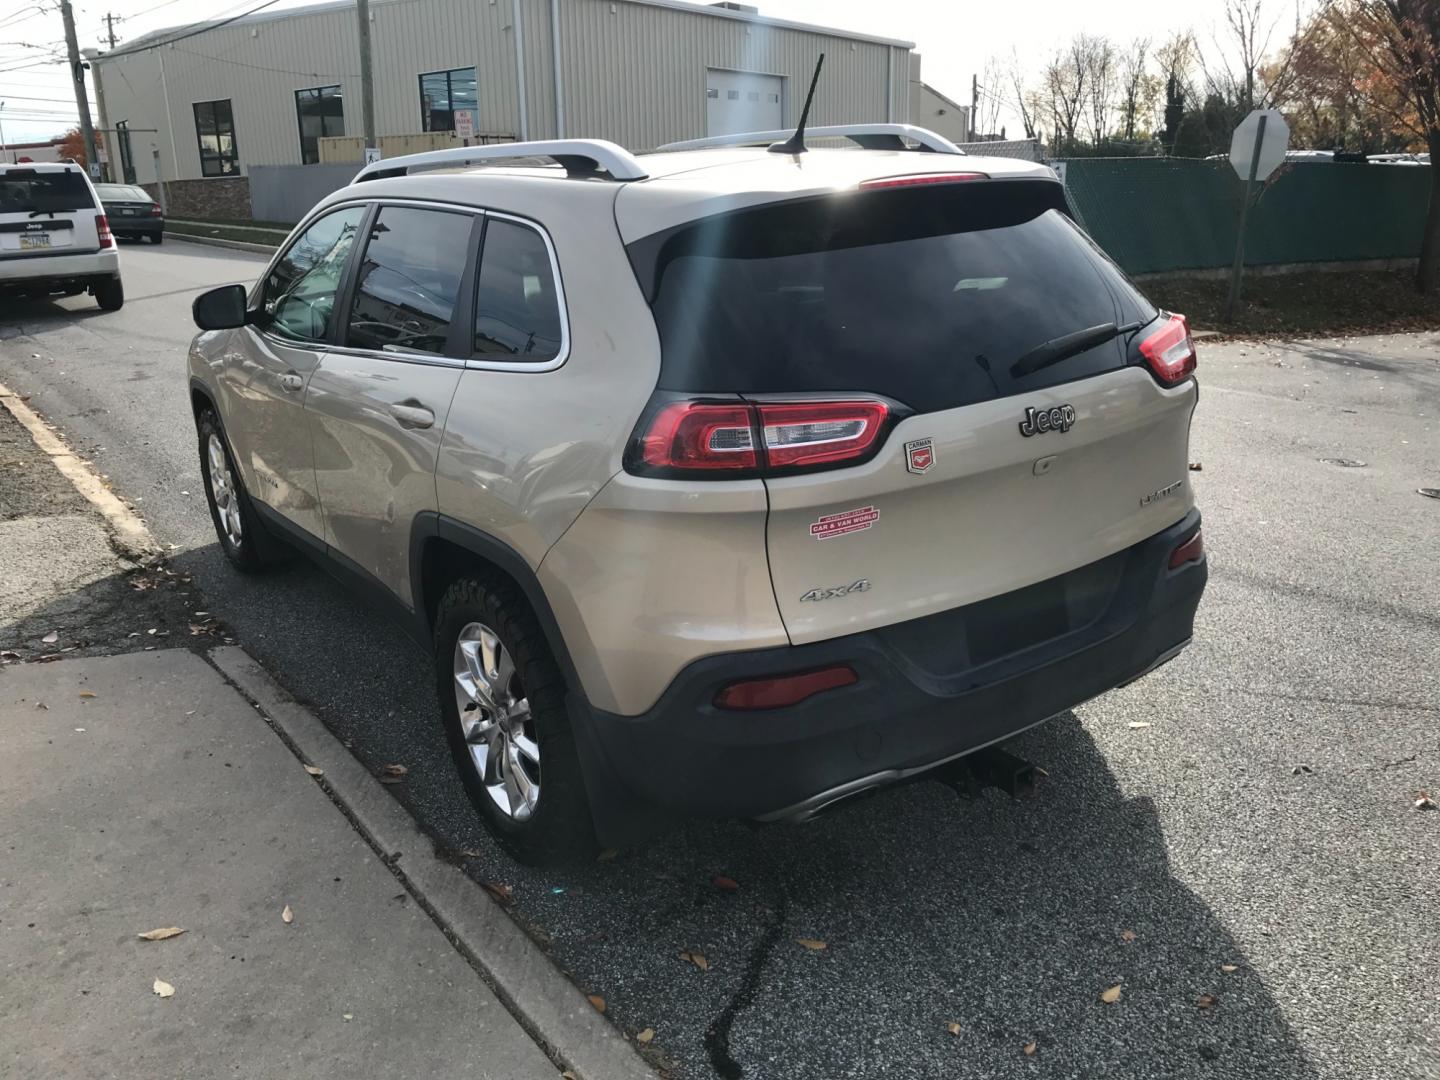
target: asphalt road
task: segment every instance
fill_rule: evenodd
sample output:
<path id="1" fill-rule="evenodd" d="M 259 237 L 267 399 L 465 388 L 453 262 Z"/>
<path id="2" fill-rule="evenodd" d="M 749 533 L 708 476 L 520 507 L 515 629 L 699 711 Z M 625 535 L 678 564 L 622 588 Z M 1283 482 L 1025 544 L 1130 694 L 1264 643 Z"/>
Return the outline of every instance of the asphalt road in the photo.
<path id="1" fill-rule="evenodd" d="M 84 298 L 0 307 L 0 379 L 31 398 L 135 503 L 232 633 L 373 767 L 401 761 L 411 772 L 393 791 L 479 879 L 511 885 L 516 915 L 624 1031 L 654 1028 L 653 1057 L 684 1078 L 1181 1077 L 1385 1080 L 1440 1077 L 1440 813 L 1414 809 L 1417 790 L 1440 794 L 1440 503 L 1415 491 L 1440 485 L 1440 335 L 1400 336 L 1294 345 L 1217 345 L 1201 351 L 1202 394 L 1192 436 L 1212 574 L 1192 649 L 1158 673 L 1035 730 L 1013 746 L 1048 771 L 1035 796 L 1017 801 L 991 791 L 972 801 L 933 781 L 868 799 L 807 826 L 753 830 L 739 823 L 695 824 L 615 860 L 560 872 L 524 871 L 496 853 L 467 807 L 443 746 L 425 657 L 316 570 L 300 564 L 265 580 L 241 579 L 224 566 L 205 511 L 183 374 L 189 299 L 199 287 L 255 276 L 260 258 L 176 244 L 159 251 L 126 246 L 127 306 L 106 316 Z M 703 952 L 708 971 L 678 958 L 682 950 Z M 716 873 L 740 883 L 732 894 L 710 884 Z"/>

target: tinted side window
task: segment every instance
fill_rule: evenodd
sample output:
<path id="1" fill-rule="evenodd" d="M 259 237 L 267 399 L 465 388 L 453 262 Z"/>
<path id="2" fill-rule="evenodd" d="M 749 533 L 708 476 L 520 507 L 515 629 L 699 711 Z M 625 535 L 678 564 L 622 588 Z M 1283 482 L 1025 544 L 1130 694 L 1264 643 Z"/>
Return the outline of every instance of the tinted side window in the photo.
<path id="1" fill-rule="evenodd" d="M 487 226 L 477 289 L 474 353 L 475 359 L 540 364 L 555 359 L 560 353 L 563 335 L 557 289 L 549 253 L 543 237 L 533 228 L 492 217 Z"/>
<path id="2" fill-rule="evenodd" d="M 357 348 L 443 354 L 467 261 L 473 219 L 472 215 L 387 205 L 378 212 L 361 265 L 348 326 L 347 345 Z"/>
<path id="3" fill-rule="evenodd" d="M 361 205 L 342 209 L 317 220 L 302 233 L 277 263 L 266 280 L 263 292 L 263 310 L 268 319 L 267 329 L 278 336 L 306 342 L 323 342 L 329 337 L 336 296 L 346 264 L 346 260 L 365 210 Z"/>

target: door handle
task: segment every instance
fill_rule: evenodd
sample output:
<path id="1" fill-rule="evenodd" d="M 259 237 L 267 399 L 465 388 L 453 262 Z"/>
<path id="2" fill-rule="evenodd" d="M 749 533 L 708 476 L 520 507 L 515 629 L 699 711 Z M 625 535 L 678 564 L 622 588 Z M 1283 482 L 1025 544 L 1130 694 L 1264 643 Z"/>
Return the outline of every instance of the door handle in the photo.
<path id="1" fill-rule="evenodd" d="M 280 377 L 281 388 L 287 392 L 297 392 L 304 386 L 304 380 L 300 375 L 294 372 L 287 372 Z"/>
<path id="2" fill-rule="evenodd" d="M 426 429 L 433 427 L 436 418 L 432 411 L 412 399 L 411 401 L 394 404 L 389 407 L 390 414 L 403 428 Z"/>

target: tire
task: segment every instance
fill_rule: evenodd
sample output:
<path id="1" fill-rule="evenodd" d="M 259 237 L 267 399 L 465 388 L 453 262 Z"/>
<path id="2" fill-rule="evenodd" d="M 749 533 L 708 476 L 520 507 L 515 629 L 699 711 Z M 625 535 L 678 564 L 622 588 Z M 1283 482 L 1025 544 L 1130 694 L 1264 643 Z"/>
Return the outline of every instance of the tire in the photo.
<path id="1" fill-rule="evenodd" d="M 213 524 L 222 549 L 229 563 L 242 573 L 258 573 L 282 560 L 268 554 L 275 545 L 258 519 L 233 460 L 222 426 L 214 410 L 206 408 L 197 418 L 198 443 L 202 481 Z M 222 489 L 217 500 L 217 483 Z"/>
<path id="2" fill-rule="evenodd" d="M 597 848 L 588 802 L 567 710 L 565 680 L 531 609 L 514 585 L 465 577 L 452 583 L 441 598 L 435 621 L 437 691 L 448 743 L 467 794 L 498 843 L 517 861 L 532 865 L 555 864 L 593 852 Z M 475 691 L 475 672 L 485 673 L 487 664 L 493 662 L 494 689 Z M 470 678 L 468 688 L 457 669 Z M 534 791 L 533 805 L 525 796 Z"/>
<path id="3" fill-rule="evenodd" d="M 157 232 L 150 234 L 148 238 L 151 243 L 157 245 L 163 243 L 164 236 L 163 232 Z"/>
<path id="4" fill-rule="evenodd" d="M 119 276 L 105 280 L 94 287 L 94 295 L 100 308 L 106 311 L 115 311 L 123 308 L 124 298 L 123 284 Z"/>

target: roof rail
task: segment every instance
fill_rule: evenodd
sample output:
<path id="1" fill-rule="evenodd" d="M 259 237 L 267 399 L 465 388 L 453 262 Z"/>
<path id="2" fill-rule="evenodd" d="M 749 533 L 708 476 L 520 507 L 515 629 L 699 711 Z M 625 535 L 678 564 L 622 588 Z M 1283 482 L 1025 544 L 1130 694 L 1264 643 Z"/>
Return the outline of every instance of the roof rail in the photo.
<path id="1" fill-rule="evenodd" d="M 605 177 L 617 181 L 633 181 L 646 179 L 648 174 L 633 154 L 613 142 L 589 139 L 557 140 L 507 143 L 470 147 L 456 147 L 402 156 L 371 163 L 360 170 L 352 180 L 352 184 L 368 180 L 406 175 L 412 172 L 531 157 L 550 158 L 562 165 L 569 176 L 582 178 Z"/>
<path id="2" fill-rule="evenodd" d="M 913 125 L 893 123 L 874 123 L 806 127 L 806 137 L 844 137 L 866 149 L 909 150 L 907 139 L 918 144 L 914 149 L 923 152 L 965 154 L 960 147 L 934 132 Z M 659 147 L 660 152 L 735 146 L 760 145 L 787 138 L 794 133 L 788 130 L 738 133 L 670 143 Z"/>

